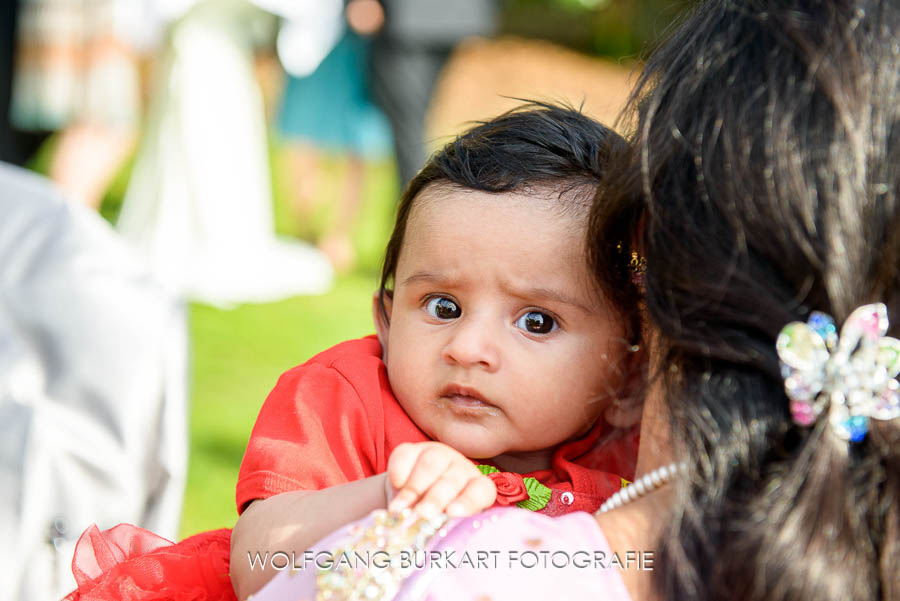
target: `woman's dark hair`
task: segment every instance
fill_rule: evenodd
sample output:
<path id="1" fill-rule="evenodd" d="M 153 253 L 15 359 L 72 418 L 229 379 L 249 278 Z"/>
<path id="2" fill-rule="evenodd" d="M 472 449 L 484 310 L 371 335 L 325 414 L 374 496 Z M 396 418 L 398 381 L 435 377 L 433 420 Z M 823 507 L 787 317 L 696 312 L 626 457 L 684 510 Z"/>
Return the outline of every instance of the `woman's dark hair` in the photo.
<path id="1" fill-rule="evenodd" d="M 607 168 L 612 156 L 624 154 L 626 145 L 621 136 L 575 109 L 546 103 L 530 102 L 488 121 L 481 123 L 447 144 L 430 158 L 422 169 L 411 181 L 400 199 L 394 228 L 385 253 L 379 289 L 380 309 L 386 321 L 385 296 L 389 296 L 410 215 L 416 199 L 428 186 L 445 185 L 494 193 L 519 192 L 530 189 L 545 189 L 557 194 L 563 211 L 589 212 L 594 194 L 607 175 Z M 609 270 L 615 274 L 610 281 L 625 281 L 625 287 L 603 286 L 619 293 L 611 298 L 624 313 L 634 315 L 629 337 L 638 335 L 637 292 L 624 274 L 627 270 L 623 260 Z"/>
<path id="2" fill-rule="evenodd" d="M 601 280 L 608 279 L 608 262 L 631 225 L 640 220 L 639 241 L 647 260 L 645 287 L 648 317 L 658 334 L 661 370 L 677 453 L 689 461 L 670 529 L 662 540 L 654 574 L 660 598 L 670 600 L 883 600 L 900 598 L 900 419 L 873 422 L 863 443 L 849 443 L 834 435 L 824 415 L 811 429 L 792 425 L 775 347 L 776 336 L 788 321 L 805 321 L 813 309 L 830 313 L 840 325 L 855 307 L 878 300 L 887 304 L 894 337 L 900 329 L 900 8 L 894 0 L 720 0 L 701 3 L 649 60 L 631 100 L 635 123 L 632 152 L 623 168 L 612 174 L 594 209 L 592 257 Z"/>

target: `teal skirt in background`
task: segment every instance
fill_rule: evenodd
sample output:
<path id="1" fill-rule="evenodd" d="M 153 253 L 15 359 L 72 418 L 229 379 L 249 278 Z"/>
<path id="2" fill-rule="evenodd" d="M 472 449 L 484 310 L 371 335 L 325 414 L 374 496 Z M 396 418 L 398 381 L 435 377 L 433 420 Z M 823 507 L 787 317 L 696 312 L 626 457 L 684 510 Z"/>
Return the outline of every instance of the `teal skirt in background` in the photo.
<path id="1" fill-rule="evenodd" d="M 348 30 L 314 72 L 308 76 L 299 78 L 288 74 L 278 118 L 279 131 L 285 140 L 308 143 L 328 151 L 352 153 L 367 158 L 384 157 L 392 152 L 392 137 L 389 124 L 385 116 L 372 102 L 368 84 L 368 41 Z"/>

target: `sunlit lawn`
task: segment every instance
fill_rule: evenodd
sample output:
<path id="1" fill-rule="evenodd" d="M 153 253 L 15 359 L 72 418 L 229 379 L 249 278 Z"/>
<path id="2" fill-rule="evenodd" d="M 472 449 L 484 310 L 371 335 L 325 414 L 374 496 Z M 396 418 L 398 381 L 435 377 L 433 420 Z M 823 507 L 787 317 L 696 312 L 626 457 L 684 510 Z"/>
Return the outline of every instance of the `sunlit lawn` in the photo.
<path id="1" fill-rule="evenodd" d="M 237 518 L 234 495 L 240 462 L 258 410 L 281 373 L 340 341 L 372 333 L 371 302 L 384 245 L 389 235 L 397 193 L 393 162 L 383 161 L 367 165 L 362 204 L 354 232 L 354 242 L 360 259 L 354 272 L 339 276 L 332 290 L 321 296 L 296 297 L 269 304 L 245 305 L 229 311 L 198 304 L 190 305 L 189 323 L 191 352 L 190 379 L 190 451 L 187 483 L 180 534 L 182 538 L 203 530 L 232 526 Z M 274 214 L 278 233 L 290 236 L 311 228 L 293 222 L 288 206 L 285 167 L 278 150 L 273 148 Z M 113 222 L 117 215 L 127 186 L 130 164 L 124 167 L 104 199 L 101 214 Z M 326 179 L 320 192 L 324 207 L 338 194 L 338 185 L 343 174 L 340 160 L 333 158 L 325 162 Z M 44 174 L 55 142 L 52 138 L 29 165 Z M 328 219 L 327 207 L 317 218 L 320 222 Z"/>
<path id="2" fill-rule="evenodd" d="M 246 306 L 228 312 L 201 305 L 191 307 L 192 381 L 191 433 L 189 471 L 181 534 L 188 535 L 207 529 L 233 525 L 235 519 L 234 492 L 238 469 L 249 434 L 260 406 L 281 372 L 303 361 L 319 351 L 344 339 L 371 333 L 370 301 L 374 278 L 355 274 L 340 278 L 332 291 L 326 296 L 293 298 L 273 304 Z"/>
<path id="3" fill-rule="evenodd" d="M 193 303 L 189 312 L 190 356 L 190 449 L 188 475 L 180 534 L 182 538 L 204 530 L 232 526 L 237 518 L 234 495 L 241 458 L 259 408 L 281 373 L 340 341 L 372 333 L 371 302 L 384 247 L 391 228 L 397 191 L 393 162 L 383 161 L 367 165 L 361 206 L 353 233 L 359 260 L 354 272 L 339 276 L 333 288 L 326 295 L 297 297 L 270 304 L 245 305 L 230 311 Z M 292 237 L 317 228 L 294 222 L 289 209 L 286 166 L 277 147 L 271 148 L 275 223 L 278 234 Z M 324 162 L 325 177 L 319 195 L 323 208 L 314 218 L 320 225 L 329 219 L 329 199 L 336 198 L 343 173 L 340 158 L 332 157 Z M 105 196 L 99 213 L 114 223 L 127 187 L 131 165 L 130 160 L 121 170 Z M 28 166 L 45 175 L 56 142 L 52 136 Z"/>
<path id="4" fill-rule="evenodd" d="M 190 338 L 192 343 L 190 450 L 189 469 L 181 533 L 183 537 L 207 529 L 232 526 L 236 518 L 234 493 L 240 461 L 258 410 L 281 373 L 339 341 L 372 333 L 371 296 L 376 284 L 382 249 L 390 229 L 396 189 L 392 163 L 385 162 L 368 166 L 363 205 L 354 236 L 361 264 L 353 273 L 340 276 L 332 290 L 324 296 L 297 297 L 270 304 L 247 305 L 228 311 L 198 304 L 192 305 L 190 313 Z M 275 210 L 278 229 L 285 235 L 296 230 L 286 208 L 284 179 L 275 169 Z M 335 189 L 326 188 L 321 194 L 333 197 L 341 174 L 337 163 L 328 164 L 329 182 Z"/>

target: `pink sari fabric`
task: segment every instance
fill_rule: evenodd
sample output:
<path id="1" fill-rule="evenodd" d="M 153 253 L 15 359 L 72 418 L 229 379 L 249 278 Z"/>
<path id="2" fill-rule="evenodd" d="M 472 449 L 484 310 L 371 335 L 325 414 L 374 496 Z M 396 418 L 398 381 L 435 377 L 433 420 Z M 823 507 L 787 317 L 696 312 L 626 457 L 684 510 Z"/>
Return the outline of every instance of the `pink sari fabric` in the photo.
<path id="1" fill-rule="evenodd" d="M 449 521 L 441 530 L 441 536 L 431 536 L 422 551 L 414 556 L 415 568 L 399 584 L 399 589 L 386 597 L 377 590 L 372 591 L 373 598 L 400 601 L 506 601 L 602 598 L 608 601 L 631 601 L 622 581 L 620 568 L 610 564 L 613 556 L 606 540 L 592 516 L 586 513 L 574 513 L 555 518 L 516 508 L 492 509 L 472 517 Z M 284 569 L 265 587 L 252 597 L 253 601 L 312 601 L 323 598 L 316 582 L 323 582 L 320 573 L 330 571 L 317 569 L 312 561 L 305 563 L 299 555 L 294 558 L 293 569 Z M 353 550 L 354 534 L 373 525 L 372 515 L 339 530 L 313 546 L 311 554 Z M 344 597 L 332 591 L 328 598 L 338 601 Z"/>

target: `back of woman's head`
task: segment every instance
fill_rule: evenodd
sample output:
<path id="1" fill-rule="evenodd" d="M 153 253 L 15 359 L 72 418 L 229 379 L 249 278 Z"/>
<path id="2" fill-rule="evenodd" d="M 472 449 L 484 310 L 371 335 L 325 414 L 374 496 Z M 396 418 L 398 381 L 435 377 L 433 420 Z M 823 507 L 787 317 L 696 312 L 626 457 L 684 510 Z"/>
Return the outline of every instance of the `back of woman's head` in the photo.
<path id="1" fill-rule="evenodd" d="M 833 315 L 839 327 L 855 307 L 877 301 L 886 303 L 894 337 L 900 327 L 900 8 L 893 0 L 719 1 L 702 3 L 649 60 L 633 99 L 637 117 L 631 161 L 594 209 L 595 255 L 598 272 L 617 249 L 610 233 L 643 213 L 646 218 L 638 239 L 648 260 L 645 281 L 648 315 L 657 332 L 675 440 L 689 467 L 681 502 L 657 563 L 657 582 L 664 599 L 900 599 L 900 419 L 873 422 L 863 442 L 847 443 L 828 426 L 827 412 L 809 429 L 792 424 L 775 346 L 777 334 L 790 321 L 805 321 L 814 309 Z"/>

